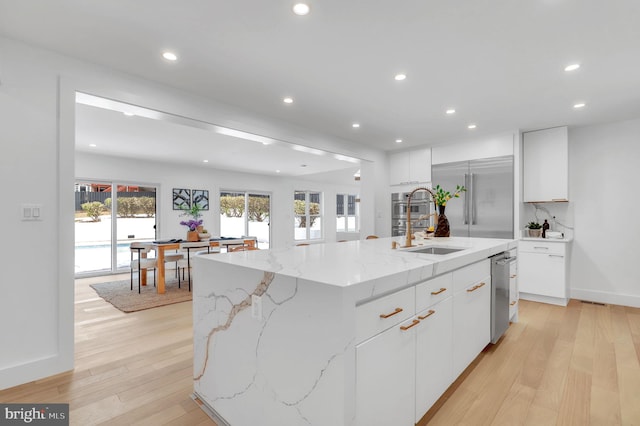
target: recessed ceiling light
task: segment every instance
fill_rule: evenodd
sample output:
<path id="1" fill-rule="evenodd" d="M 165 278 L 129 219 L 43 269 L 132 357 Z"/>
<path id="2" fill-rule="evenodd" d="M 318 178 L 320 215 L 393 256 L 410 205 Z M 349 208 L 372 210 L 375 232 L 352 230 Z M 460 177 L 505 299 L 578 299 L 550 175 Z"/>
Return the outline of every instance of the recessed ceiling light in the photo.
<path id="1" fill-rule="evenodd" d="M 446 114 L 449 114 L 450 115 L 455 113 L 456 111 L 455 109 L 451 108 L 446 110 Z"/>
<path id="2" fill-rule="evenodd" d="M 207 163 L 210 161 L 206 159 L 202 161 L 204 162 L 202 163 Z"/>
<path id="3" fill-rule="evenodd" d="M 92 148 L 97 146 L 98 145 L 91 143 L 93 144 L 89 144 L 89 147 L 93 147 Z"/>
<path id="4" fill-rule="evenodd" d="M 577 103 L 572 106 L 576 109 L 579 109 L 585 107 L 586 104 L 584 103 Z"/>
<path id="5" fill-rule="evenodd" d="M 469 126 L 468 124 L 468 129 L 474 129 L 478 126 L 475 124 L 470 124 Z"/>
<path id="6" fill-rule="evenodd" d="M 580 64 L 570 64 L 563 69 L 568 72 L 573 71 L 574 71 L 580 68 Z"/>
<path id="7" fill-rule="evenodd" d="M 352 126 L 354 128 L 360 128 L 360 124 L 358 123 L 353 123 Z"/>
<path id="8" fill-rule="evenodd" d="M 177 59 L 177 58 L 176 54 L 167 51 L 168 52 L 164 52 L 162 55 L 164 58 L 170 61 L 176 61 Z"/>
<path id="9" fill-rule="evenodd" d="M 305 168 L 307 167 L 307 164 L 301 164 L 300 167 Z"/>
<path id="10" fill-rule="evenodd" d="M 401 139 L 396 139 L 395 142 L 397 143 L 401 143 L 404 141 Z"/>
<path id="11" fill-rule="evenodd" d="M 394 79 L 397 81 L 401 81 L 405 80 L 407 76 L 405 74 L 401 73 L 396 75 L 395 75 Z"/>
<path id="12" fill-rule="evenodd" d="M 307 15 L 310 11 L 310 7 L 308 4 L 304 3 L 298 3 L 294 5 L 292 9 L 295 14 L 301 16 Z"/>
<path id="13" fill-rule="evenodd" d="M 289 97 L 285 97 L 283 100 L 284 103 L 289 104 L 293 103 L 293 98 Z"/>
<path id="14" fill-rule="evenodd" d="M 135 115 L 134 113 L 128 112 L 123 112 L 124 115 L 128 117 L 131 117 Z"/>
<path id="15" fill-rule="evenodd" d="M 280 173 L 281 171 L 279 169 L 274 171 L 277 173 Z"/>

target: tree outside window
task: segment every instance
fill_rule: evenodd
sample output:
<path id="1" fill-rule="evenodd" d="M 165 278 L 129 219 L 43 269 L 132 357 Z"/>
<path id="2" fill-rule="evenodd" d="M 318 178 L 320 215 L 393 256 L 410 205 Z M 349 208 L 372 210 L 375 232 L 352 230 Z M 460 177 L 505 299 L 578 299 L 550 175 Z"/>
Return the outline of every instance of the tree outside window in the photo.
<path id="1" fill-rule="evenodd" d="M 321 205 L 322 193 L 309 191 L 294 191 L 294 213 L 295 227 L 294 236 L 295 240 L 310 240 L 322 238 L 322 210 Z"/>

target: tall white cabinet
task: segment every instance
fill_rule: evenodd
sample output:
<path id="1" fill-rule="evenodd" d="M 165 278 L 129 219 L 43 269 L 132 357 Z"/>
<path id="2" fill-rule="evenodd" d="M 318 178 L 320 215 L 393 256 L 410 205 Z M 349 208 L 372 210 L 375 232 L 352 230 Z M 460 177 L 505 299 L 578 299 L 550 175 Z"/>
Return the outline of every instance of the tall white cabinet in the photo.
<path id="1" fill-rule="evenodd" d="M 431 148 L 424 148 L 422 149 L 393 153 L 389 155 L 390 185 L 402 185 L 431 182 Z"/>
<path id="2" fill-rule="evenodd" d="M 568 187 L 568 127 L 559 127 L 523 133 L 523 202 L 564 202 L 569 200 Z"/>

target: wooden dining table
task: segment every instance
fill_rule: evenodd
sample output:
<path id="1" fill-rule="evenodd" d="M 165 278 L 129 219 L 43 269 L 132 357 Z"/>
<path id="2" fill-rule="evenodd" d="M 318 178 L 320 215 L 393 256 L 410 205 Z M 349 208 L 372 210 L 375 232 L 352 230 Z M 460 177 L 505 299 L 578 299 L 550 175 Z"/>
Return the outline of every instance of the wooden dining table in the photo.
<path id="1" fill-rule="evenodd" d="M 192 242 L 171 242 L 155 241 L 150 243 L 152 248 L 156 253 L 156 258 L 157 262 L 156 269 L 156 288 L 158 294 L 165 294 L 165 251 L 179 250 L 188 246 L 195 247 L 202 247 L 207 245 L 211 248 L 219 248 L 223 243 L 227 248 L 231 245 L 242 245 L 242 244 L 255 246 L 256 242 L 256 237 L 231 238 L 212 239 L 208 241 Z M 141 270 L 141 286 L 147 285 L 147 277 L 146 270 Z"/>

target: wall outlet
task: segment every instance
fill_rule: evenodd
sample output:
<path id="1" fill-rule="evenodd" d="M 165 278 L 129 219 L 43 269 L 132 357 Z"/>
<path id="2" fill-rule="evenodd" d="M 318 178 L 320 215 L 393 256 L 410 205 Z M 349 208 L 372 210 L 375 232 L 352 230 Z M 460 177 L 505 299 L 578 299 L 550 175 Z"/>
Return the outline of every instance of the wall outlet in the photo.
<path id="1" fill-rule="evenodd" d="M 252 318 L 259 320 L 262 320 L 262 296 L 252 295 L 251 300 L 251 310 Z"/>

